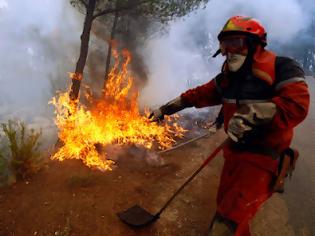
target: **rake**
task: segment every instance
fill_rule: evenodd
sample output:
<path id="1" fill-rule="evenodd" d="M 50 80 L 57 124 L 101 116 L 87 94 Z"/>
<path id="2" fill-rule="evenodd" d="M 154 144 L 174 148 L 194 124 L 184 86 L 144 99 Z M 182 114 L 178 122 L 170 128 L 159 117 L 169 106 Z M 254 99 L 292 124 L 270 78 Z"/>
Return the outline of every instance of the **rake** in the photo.
<path id="1" fill-rule="evenodd" d="M 152 214 L 140 206 L 139 205 L 135 205 L 132 207 L 122 212 L 118 213 L 117 214 L 120 219 L 126 224 L 132 227 L 143 227 L 151 224 L 161 217 L 160 216 L 173 200 L 182 190 L 187 184 L 191 182 L 198 173 L 217 155 L 222 149 L 228 140 L 229 139 L 225 139 L 210 155 L 194 173 L 182 184 L 179 188 L 169 199 L 163 206 L 156 214 Z"/>

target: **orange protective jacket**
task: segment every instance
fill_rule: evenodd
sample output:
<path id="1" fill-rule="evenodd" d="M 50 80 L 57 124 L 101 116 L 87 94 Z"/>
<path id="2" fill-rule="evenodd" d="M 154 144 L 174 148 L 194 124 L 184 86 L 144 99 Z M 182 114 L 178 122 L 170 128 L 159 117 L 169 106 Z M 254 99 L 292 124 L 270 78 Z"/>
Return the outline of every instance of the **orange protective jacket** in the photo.
<path id="1" fill-rule="evenodd" d="M 242 85 L 238 95 L 238 104 L 266 101 L 271 101 L 276 104 L 277 112 L 272 121 L 269 125 L 265 126 L 265 134 L 263 139 L 253 140 L 253 144 L 272 149 L 280 153 L 286 148 L 289 147 L 293 136 L 293 128 L 303 121 L 308 112 L 309 104 L 309 94 L 307 85 L 304 78 L 304 72 L 296 62 L 289 58 L 281 57 L 277 57 L 274 53 L 261 48 L 255 53 L 251 78 L 243 78 Z M 187 91 L 181 95 L 182 100 L 189 106 L 193 106 L 197 108 L 222 104 L 223 105 L 224 125 L 225 130 L 227 130 L 228 124 L 233 115 L 237 109 L 237 99 L 233 82 L 223 71 L 212 80 L 205 84 L 193 89 Z M 277 165 L 277 161 L 267 158 L 252 158 L 258 154 L 243 155 L 238 156 L 238 153 L 225 147 L 225 152 L 233 152 L 233 158 L 243 159 L 254 162 L 263 168 L 267 168 L 271 171 L 276 171 Z"/>

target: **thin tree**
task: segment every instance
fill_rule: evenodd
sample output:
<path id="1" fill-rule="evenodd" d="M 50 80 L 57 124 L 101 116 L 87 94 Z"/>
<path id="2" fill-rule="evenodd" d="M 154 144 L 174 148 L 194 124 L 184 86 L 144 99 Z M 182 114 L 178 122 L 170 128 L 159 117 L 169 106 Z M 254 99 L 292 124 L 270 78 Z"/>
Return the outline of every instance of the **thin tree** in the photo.
<path id="1" fill-rule="evenodd" d="M 112 48 L 115 36 L 117 24 L 119 16 L 119 14 L 120 13 L 116 12 L 114 18 L 112 27 L 110 37 L 108 44 L 108 48 L 106 60 L 105 69 L 105 73 L 104 80 L 107 81 L 109 72 L 110 70 L 110 65 L 112 52 Z M 105 82 L 103 88 L 105 89 Z"/>
<path id="2" fill-rule="evenodd" d="M 70 91 L 70 96 L 71 100 L 76 100 L 78 99 L 81 82 L 83 78 L 83 73 L 87 59 L 91 29 L 93 21 L 101 16 L 112 14 L 117 14 L 121 12 L 134 10 L 135 11 L 149 17 L 158 17 L 160 20 L 165 22 L 179 16 L 183 16 L 189 12 L 199 7 L 201 3 L 205 3 L 209 0 L 189 0 L 191 1 L 183 0 L 120 0 L 118 5 L 118 1 L 104 0 L 70 0 L 71 4 L 79 9 L 85 16 L 83 31 L 81 35 L 81 42 L 79 58 L 76 65 L 75 72 L 72 77 L 72 83 Z"/>
<path id="3" fill-rule="evenodd" d="M 93 21 L 97 18 L 104 15 L 111 14 L 129 9 L 131 9 L 141 5 L 142 4 L 150 2 L 150 0 L 145 0 L 139 1 L 135 0 L 133 3 L 129 4 L 122 5 L 116 8 L 116 7 L 112 5 L 112 1 L 108 0 L 71 0 L 70 2 L 73 6 L 77 6 L 81 12 L 85 14 L 85 18 L 84 22 L 83 31 L 80 38 L 81 38 L 80 54 L 76 65 L 75 72 L 72 77 L 72 83 L 70 91 L 70 98 L 74 101 L 78 99 L 80 89 L 81 81 L 83 78 L 83 73 L 86 63 L 88 52 L 90 36 L 91 29 Z"/>

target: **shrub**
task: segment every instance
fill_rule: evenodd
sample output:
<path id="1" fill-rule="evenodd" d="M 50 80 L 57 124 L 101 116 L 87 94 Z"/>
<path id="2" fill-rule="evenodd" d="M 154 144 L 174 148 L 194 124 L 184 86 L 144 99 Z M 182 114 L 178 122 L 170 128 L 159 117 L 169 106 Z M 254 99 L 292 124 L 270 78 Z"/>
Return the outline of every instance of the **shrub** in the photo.
<path id="1" fill-rule="evenodd" d="M 7 184 L 8 182 L 9 174 L 8 165 L 8 161 L 3 154 L 1 150 L 0 155 L 0 187 Z"/>
<path id="2" fill-rule="evenodd" d="M 41 157 L 39 149 L 40 145 L 39 140 L 41 136 L 42 132 L 40 131 L 38 132 L 33 129 L 28 129 L 26 125 L 23 122 L 10 120 L 6 123 L 2 123 L 1 127 L 6 138 L 3 141 L 4 149 L 6 150 L 2 156 L 6 154 L 9 156 L 7 165 L 17 179 L 24 179 L 28 177 L 34 173 L 39 169 L 41 161 Z M 3 160 L 6 158 L 2 158 Z"/>

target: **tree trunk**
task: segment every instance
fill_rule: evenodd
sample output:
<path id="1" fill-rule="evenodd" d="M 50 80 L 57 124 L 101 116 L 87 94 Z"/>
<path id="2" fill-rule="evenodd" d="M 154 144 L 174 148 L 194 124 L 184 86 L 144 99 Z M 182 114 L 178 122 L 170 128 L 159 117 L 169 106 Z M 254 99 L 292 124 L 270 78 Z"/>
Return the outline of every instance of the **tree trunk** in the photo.
<path id="1" fill-rule="evenodd" d="M 75 70 L 75 74 L 72 77 L 72 83 L 70 93 L 70 100 L 74 100 L 78 99 L 81 82 L 83 78 L 83 73 L 87 58 L 90 36 L 91 26 L 92 28 L 93 16 L 94 12 L 96 3 L 97 0 L 89 0 L 87 7 L 87 11 L 84 23 L 84 26 L 83 31 L 81 35 L 81 42 L 79 59 L 78 59 Z"/>
<path id="2" fill-rule="evenodd" d="M 118 12 L 116 12 L 115 15 L 113 25 L 111 31 L 110 40 L 109 40 L 107 56 L 105 68 L 104 84 L 103 88 L 105 91 L 106 80 L 107 82 L 109 72 L 110 70 L 110 66 L 112 51 L 112 44 L 115 37 L 116 28 L 119 16 Z"/>

